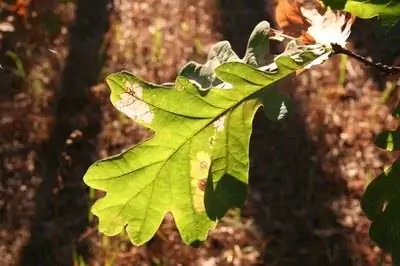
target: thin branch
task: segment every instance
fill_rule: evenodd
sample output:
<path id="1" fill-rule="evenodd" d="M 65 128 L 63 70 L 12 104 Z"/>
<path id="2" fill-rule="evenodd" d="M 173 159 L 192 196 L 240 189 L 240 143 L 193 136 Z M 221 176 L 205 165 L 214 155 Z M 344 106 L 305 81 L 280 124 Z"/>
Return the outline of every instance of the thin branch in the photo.
<path id="1" fill-rule="evenodd" d="M 366 58 L 351 51 L 337 44 L 331 44 L 333 50 L 335 54 L 344 54 L 356 59 L 362 62 L 367 65 L 375 68 L 387 74 L 392 75 L 400 74 L 400 66 L 394 66 L 386 65 L 384 64 L 371 61 Z"/>
<path id="2" fill-rule="evenodd" d="M 272 34 L 280 36 L 290 40 L 297 40 L 297 38 L 284 34 L 282 31 L 271 28 L 270 27 L 270 32 L 272 32 Z"/>

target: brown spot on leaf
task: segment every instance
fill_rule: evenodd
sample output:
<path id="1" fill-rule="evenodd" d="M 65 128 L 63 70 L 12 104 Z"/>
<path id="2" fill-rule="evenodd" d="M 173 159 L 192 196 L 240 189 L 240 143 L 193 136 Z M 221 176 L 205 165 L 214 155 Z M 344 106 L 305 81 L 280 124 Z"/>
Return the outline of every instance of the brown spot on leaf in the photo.
<path id="1" fill-rule="evenodd" d="M 201 179 L 198 183 L 198 187 L 201 191 L 205 191 L 206 186 L 207 182 L 208 181 L 204 178 L 205 179 Z"/>

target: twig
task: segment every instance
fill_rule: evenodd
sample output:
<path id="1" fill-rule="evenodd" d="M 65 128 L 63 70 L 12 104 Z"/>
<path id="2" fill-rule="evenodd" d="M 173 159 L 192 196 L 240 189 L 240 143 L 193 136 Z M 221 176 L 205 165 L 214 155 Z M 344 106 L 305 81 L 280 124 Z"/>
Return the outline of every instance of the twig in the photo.
<path id="1" fill-rule="evenodd" d="M 297 40 L 297 38 L 284 34 L 283 32 L 272 28 L 270 28 L 270 30 L 273 34 L 282 36 L 283 37 L 290 40 Z"/>
<path id="2" fill-rule="evenodd" d="M 344 54 L 356 59 L 360 61 L 369 66 L 371 66 L 387 74 L 392 75 L 400 74 L 400 66 L 394 66 L 386 65 L 384 64 L 371 61 L 364 57 L 344 48 L 341 46 L 337 44 L 331 44 L 334 54 Z"/>

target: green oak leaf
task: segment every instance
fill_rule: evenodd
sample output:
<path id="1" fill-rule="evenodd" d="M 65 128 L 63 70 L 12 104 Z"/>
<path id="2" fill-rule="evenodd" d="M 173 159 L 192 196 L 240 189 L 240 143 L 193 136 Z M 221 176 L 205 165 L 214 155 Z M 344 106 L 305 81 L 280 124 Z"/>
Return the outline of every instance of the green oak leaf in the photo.
<path id="1" fill-rule="evenodd" d="M 190 62 L 186 64 L 180 72 L 178 76 L 184 76 L 194 83 L 198 88 L 199 90 L 206 91 L 222 83 L 221 79 L 218 79 L 214 72 L 215 68 L 223 63 L 230 62 L 237 62 L 241 60 L 232 49 L 230 43 L 226 41 L 221 41 L 214 45 L 209 52 L 207 62 L 203 65 L 196 62 Z"/>
<path id="2" fill-rule="evenodd" d="M 262 21 L 255 27 L 250 36 L 249 40 L 247 44 L 246 52 L 244 56 L 243 61 L 248 64 L 255 67 L 259 67 L 267 64 L 271 61 L 272 57 L 269 50 L 269 39 L 267 34 L 270 29 L 270 24 L 266 21 Z"/>
<path id="3" fill-rule="evenodd" d="M 94 204 L 92 211 L 99 219 L 99 230 L 107 235 L 116 235 L 125 229 L 132 243 L 140 245 L 150 240 L 154 235 L 166 213 L 172 214 L 183 241 L 189 243 L 205 240 L 208 233 L 229 208 L 241 206 L 246 196 L 249 166 L 249 143 L 254 115 L 260 106 L 263 92 L 268 91 L 274 84 L 322 56 L 331 53 L 331 49 L 321 46 L 304 46 L 295 54 L 287 54 L 276 57 L 272 62 L 266 64 L 264 50 L 257 46 L 268 44 L 266 38 L 261 38 L 259 34 L 269 29 L 269 23 L 264 21 L 257 26 L 251 36 L 245 59 L 239 60 L 226 41 L 213 46 L 206 64 L 186 65 L 172 85 L 158 85 L 147 82 L 128 72 L 112 73 L 106 80 L 111 90 L 111 102 L 120 111 L 138 123 L 154 131 L 153 137 L 115 156 L 101 160 L 90 166 L 84 177 L 84 182 L 93 188 L 105 191 L 106 195 Z"/>
<path id="4" fill-rule="evenodd" d="M 362 208 L 372 222 L 370 229 L 370 237 L 383 249 L 391 253 L 393 261 L 395 265 L 400 265 L 400 184 L 400 161 L 397 160 L 392 167 L 374 179 L 368 186 L 362 198 Z"/>
<path id="5" fill-rule="evenodd" d="M 223 82 L 219 79 L 218 79 L 214 71 L 216 67 L 223 63 L 232 62 L 243 62 L 256 67 L 262 66 L 266 64 L 266 60 L 269 58 L 269 38 L 265 33 L 270 30 L 270 24 L 266 21 L 261 21 L 254 29 L 249 39 L 247 46 L 246 53 L 242 61 L 233 50 L 229 42 L 227 41 L 222 41 L 217 43 L 211 47 L 206 63 L 203 65 L 193 61 L 186 64 L 182 69 L 178 75 L 187 77 L 190 80 L 202 91 L 206 91 L 215 86 L 219 85 Z"/>
<path id="6" fill-rule="evenodd" d="M 400 1 L 396 0 L 322 0 L 325 5 L 329 6 L 333 9 L 338 9 L 347 11 L 361 18 L 365 19 L 369 19 L 375 17 L 380 17 L 384 25 L 394 26 L 400 19 Z"/>

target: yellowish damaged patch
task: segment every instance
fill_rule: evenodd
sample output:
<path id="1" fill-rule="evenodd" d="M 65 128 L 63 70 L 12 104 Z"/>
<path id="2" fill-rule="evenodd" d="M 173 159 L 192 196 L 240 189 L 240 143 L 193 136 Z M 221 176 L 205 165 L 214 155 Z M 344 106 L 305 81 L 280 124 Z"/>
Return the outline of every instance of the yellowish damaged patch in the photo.
<path id="1" fill-rule="evenodd" d="M 196 158 L 191 160 L 191 166 L 190 170 L 191 182 L 192 196 L 193 206 L 196 211 L 201 212 L 205 212 L 204 199 L 204 193 L 211 163 L 211 155 L 203 151 L 201 151 L 196 154 Z"/>

